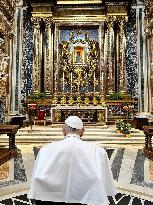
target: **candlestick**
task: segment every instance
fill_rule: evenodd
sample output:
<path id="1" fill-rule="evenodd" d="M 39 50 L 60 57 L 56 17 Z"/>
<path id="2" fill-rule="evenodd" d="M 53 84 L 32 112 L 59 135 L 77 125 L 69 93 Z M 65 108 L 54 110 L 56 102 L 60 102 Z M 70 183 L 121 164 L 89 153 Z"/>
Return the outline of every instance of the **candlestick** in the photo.
<path id="1" fill-rule="evenodd" d="M 73 79 L 72 78 L 72 71 L 71 74 L 71 84 Z"/>
<path id="2" fill-rule="evenodd" d="M 64 90 L 64 71 L 63 73 L 63 92 Z"/>
<path id="3" fill-rule="evenodd" d="M 94 82 L 95 80 L 95 71 L 94 73 Z"/>
<path id="4" fill-rule="evenodd" d="M 103 80 L 104 73 L 102 71 L 102 82 Z"/>

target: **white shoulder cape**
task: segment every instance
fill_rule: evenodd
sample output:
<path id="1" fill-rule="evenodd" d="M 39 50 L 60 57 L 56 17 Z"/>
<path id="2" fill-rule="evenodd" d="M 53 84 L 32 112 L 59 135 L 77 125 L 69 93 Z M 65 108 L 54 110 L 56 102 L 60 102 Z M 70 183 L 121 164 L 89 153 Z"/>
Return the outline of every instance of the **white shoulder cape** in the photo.
<path id="1" fill-rule="evenodd" d="M 45 201 L 64 202 L 69 203 L 78 203 L 96 205 L 104 205 L 108 204 L 107 196 L 115 195 L 115 190 L 113 184 L 112 174 L 110 168 L 109 162 L 106 151 L 102 148 L 96 145 L 89 143 L 83 141 L 75 136 L 76 137 L 70 136 L 61 141 L 49 144 L 40 150 L 37 158 L 35 163 L 28 198 L 35 199 Z"/>

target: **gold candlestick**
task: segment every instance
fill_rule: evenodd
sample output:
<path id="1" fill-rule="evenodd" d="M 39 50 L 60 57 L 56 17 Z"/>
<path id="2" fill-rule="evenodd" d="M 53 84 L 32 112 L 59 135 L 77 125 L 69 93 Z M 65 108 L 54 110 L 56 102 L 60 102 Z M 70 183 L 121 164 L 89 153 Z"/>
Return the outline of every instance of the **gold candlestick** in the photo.
<path id="1" fill-rule="evenodd" d="M 103 107 L 105 105 L 104 98 L 104 73 L 102 71 L 102 75 L 101 88 L 100 99 L 100 103 Z"/>
<path id="2" fill-rule="evenodd" d="M 93 94 L 94 96 L 92 102 L 95 106 L 98 104 L 97 96 L 95 96 L 96 94 L 95 90 L 97 89 L 95 89 L 97 84 L 98 84 L 98 80 L 97 82 L 95 75 L 95 70 L 94 72 L 94 87 Z"/>
<path id="3" fill-rule="evenodd" d="M 62 93 L 62 95 L 60 103 L 62 105 L 66 105 L 66 94 L 64 93 Z"/>
<path id="4" fill-rule="evenodd" d="M 87 107 L 90 103 L 89 97 L 88 86 L 88 81 L 86 81 L 86 93 L 84 102 L 86 106 L 87 104 Z"/>
<path id="5" fill-rule="evenodd" d="M 79 107 L 81 104 L 81 97 L 79 92 L 78 94 L 77 101 Z"/>
<path id="6" fill-rule="evenodd" d="M 74 103 L 73 97 L 72 93 L 70 93 L 70 97 L 68 103 L 69 105 L 73 105 Z"/>
<path id="7" fill-rule="evenodd" d="M 52 103 L 54 105 L 58 104 L 58 98 L 57 85 L 57 80 L 55 80 L 55 89 Z"/>
<path id="8" fill-rule="evenodd" d="M 89 97 L 89 93 L 87 91 L 84 102 L 86 106 L 87 104 L 87 107 L 90 103 Z"/>
<path id="9" fill-rule="evenodd" d="M 63 72 L 63 84 L 62 89 L 63 87 L 63 92 L 64 94 L 65 87 L 65 83 L 64 74 L 64 70 Z"/>
<path id="10" fill-rule="evenodd" d="M 71 77 L 70 90 L 71 90 L 70 93 L 70 97 L 68 103 L 69 105 L 73 105 L 74 103 L 72 91 L 72 80 L 73 82 L 72 71 L 71 73 Z"/>
<path id="11" fill-rule="evenodd" d="M 95 107 L 98 103 L 98 101 L 95 95 L 95 93 L 92 101 L 93 105 L 95 105 Z"/>

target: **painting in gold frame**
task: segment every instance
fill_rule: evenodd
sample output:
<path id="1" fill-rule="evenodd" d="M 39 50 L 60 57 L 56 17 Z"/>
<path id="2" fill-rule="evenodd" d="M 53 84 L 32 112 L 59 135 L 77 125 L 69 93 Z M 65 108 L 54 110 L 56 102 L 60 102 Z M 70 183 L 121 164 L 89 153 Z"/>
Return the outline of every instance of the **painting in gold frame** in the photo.
<path id="1" fill-rule="evenodd" d="M 76 64 L 84 64 L 85 62 L 85 50 L 83 46 L 76 46 L 74 47 L 73 56 L 73 63 Z"/>

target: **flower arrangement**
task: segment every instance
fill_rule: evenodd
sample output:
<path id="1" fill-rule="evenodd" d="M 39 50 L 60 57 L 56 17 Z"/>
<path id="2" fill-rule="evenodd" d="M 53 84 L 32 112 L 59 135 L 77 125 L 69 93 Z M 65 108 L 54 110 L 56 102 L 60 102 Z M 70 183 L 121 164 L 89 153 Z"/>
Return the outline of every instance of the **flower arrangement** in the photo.
<path id="1" fill-rule="evenodd" d="M 116 129 L 121 132 L 124 122 L 123 120 L 117 120 L 116 123 Z"/>
<path id="2" fill-rule="evenodd" d="M 118 129 L 121 133 L 126 134 L 130 134 L 131 128 L 131 124 L 129 123 L 127 123 L 122 120 L 118 120 L 116 123 L 116 124 L 117 131 Z"/>

